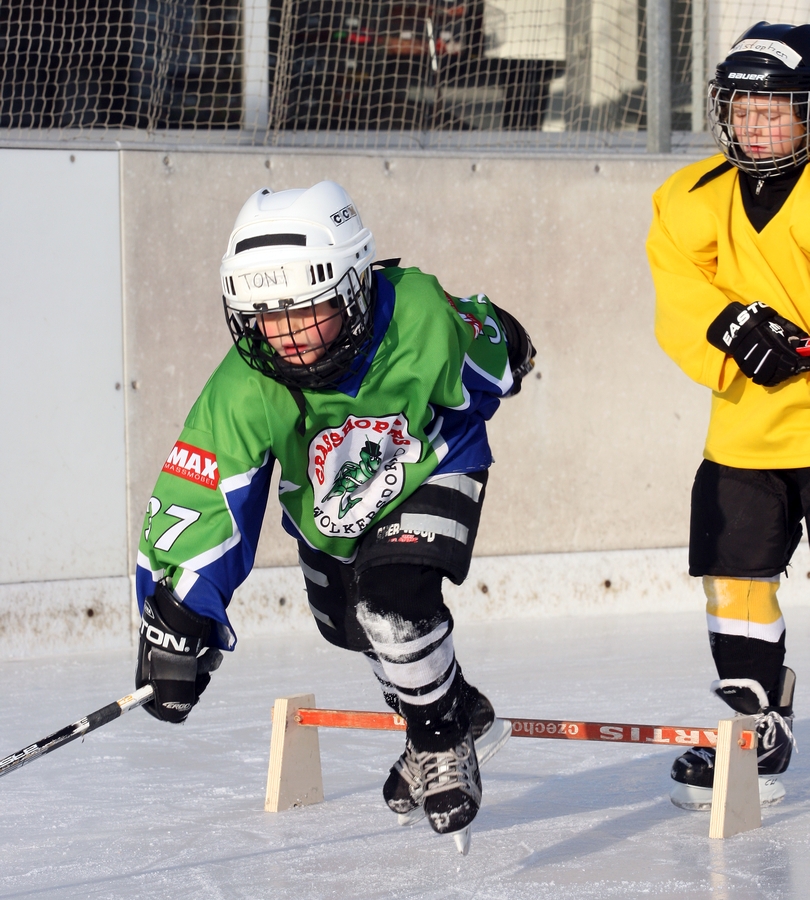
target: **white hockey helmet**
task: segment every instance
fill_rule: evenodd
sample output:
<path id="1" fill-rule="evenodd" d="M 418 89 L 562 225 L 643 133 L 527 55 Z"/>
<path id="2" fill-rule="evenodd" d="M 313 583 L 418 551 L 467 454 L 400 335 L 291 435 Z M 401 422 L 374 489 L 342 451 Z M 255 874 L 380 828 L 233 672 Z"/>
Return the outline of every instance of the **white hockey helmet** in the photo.
<path id="1" fill-rule="evenodd" d="M 220 270 L 226 317 L 237 348 L 251 367 L 280 382 L 301 387 L 330 387 L 352 368 L 352 361 L 370 341 L 372 320 L 372 281 L 369 269 L 376 251 L 372 233 L 364 227 L 350 195 L 338 184 L 325 180 L 310 188 L 273 192 L 265 187 L 251 196 L 238 214 Z M 340 332 L 317 361 L 308 365 L 280 357 L 270 346 L 258 326 L 257 317 L 265 313 L 287 312 L 311 308 L 328 301 L 343 321 Z"/>

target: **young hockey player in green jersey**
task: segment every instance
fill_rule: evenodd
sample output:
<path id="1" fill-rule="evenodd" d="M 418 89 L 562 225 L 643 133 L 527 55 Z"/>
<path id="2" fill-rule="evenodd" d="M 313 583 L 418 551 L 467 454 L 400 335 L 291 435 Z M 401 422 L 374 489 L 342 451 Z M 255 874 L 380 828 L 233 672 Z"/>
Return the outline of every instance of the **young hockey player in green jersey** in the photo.
<path id="1" fill-rule="evenodd" d="M 146 709 L 165 721 L 182 722 L 196 703 L 221 655 L 236 644 L 226 611 L 233 592 L 252 568 L 273 465 L 280 465 L 279 495 L 285 529 L 296 539 L 310 607 L 322 636 L 337 646 L 366 654 L 389 705 L 407 720 L 406 747 L 382 788 L 386 803 L 405 825 L 426 815 L 435 832 L 453 834 L 463 853 L 481 800 L 479 765 L 497 751 L 511 733 L 510 723 L 496 718 L 490 702 L 464 679 L 453 650 L 453 620 L 442 598 L 442 578 L 461 584 L 468 572 L 491 460 L 485 426 L 502 398 L 516 393 L 533 364 L 534 348 L 520 324 L 481 294 L 462 299 L 447 294 L 433 277 L 391 261 L 375 264 L 375 242 L 346 192 L 334 182 L 323 182 L 307 190 L 259 191 L 248 199 L 237 219 L 221 267 L 223 301 L 234 345 L 203 390 L 163 468 L 148 509 L 141 538 L 137 584 L 142 621 L 136 684 L 152 684 L 156 699 Z"/>
<path id="2" fill-rule="evenodd" d="M 788 768 L 792 747 L 794 672 L 785 666 L 785 626 L 775 593 L 802 535 L 802 521 L 810 512 L 810 398 L 806 349 L 810 317 L 810 180 L 806 170 L 810 97 L 810 26 L 771 25 L 761 21 L 741 36 L 717 70 L 709 92 L 709 120 L 722 154 L 677 171 L 656 193 L 648 253 L 657 293 L 656 334 L 663 348 L 689 376 L 713 390 L 711 418 L 704 456 L 693 486 L 689 560 L 690 574 L 703 577 L 711 649 L 719 676 L 711 689 L 737 712 L 758 716 L 760 796 L 763 805 L 778 802 L 786 793 L 779 776 Z M 672 801 L 683 808 L 705 809 L 711 806 L 715 751 L 694 749 L 677 758 L 672 769 Z"/>

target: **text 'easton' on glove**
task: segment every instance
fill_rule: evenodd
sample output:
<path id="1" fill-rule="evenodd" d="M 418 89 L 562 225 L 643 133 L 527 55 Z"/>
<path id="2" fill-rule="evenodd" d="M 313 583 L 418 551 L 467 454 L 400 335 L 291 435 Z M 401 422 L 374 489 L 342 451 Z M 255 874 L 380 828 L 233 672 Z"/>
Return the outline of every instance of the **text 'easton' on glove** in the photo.
<path id="1" fill-rule="evenodd" d="M 183 723 L 210 681 L 210 673 L 218 669 L 223 655 L 215 648 L 205 649 L 215 625 L 211 619 L 195 613 L 179 601 L 164 582 L 156 584 L 155 594 L 145 599 L 143 606 L 135 684 L 137 689 L 149 683 L 153 687 L 155 699 L 144 705 L 145 710 L 158 719 L 174 723 Z"/>
<path id="2" fill-rule="evenodd" d="M 745 306 L 738 302 L 731 302 L 710 325 L 706 336 L 710 344 L 731 356 L 744 374 L 757 384 L 770 387 L 777 385 L 800 372 L 810 370 L 810 362 L 796 352 L 796 348 L 804 344 L 809 335 L 793 323 L 777 314 L 774 309 L 759 300 Z"/>
<path id="3" fill-rule="evenodd" d="M 533 368 L 536 351 L 529 335 L 517 319 L 509 313 L 493 304 L 506 339 L 509 363 L 514 385 L 506 396 L 513 396 L 520 392 L 522 380 Z"/>

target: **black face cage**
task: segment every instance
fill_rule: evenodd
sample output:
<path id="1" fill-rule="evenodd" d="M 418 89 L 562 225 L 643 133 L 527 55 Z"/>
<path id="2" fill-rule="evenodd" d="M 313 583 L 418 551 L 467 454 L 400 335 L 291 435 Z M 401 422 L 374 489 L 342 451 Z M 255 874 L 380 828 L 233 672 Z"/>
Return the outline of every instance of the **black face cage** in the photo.
<path id="1" fill-rule="evenodd" d="M 808 119 L 810 107 L 810 91 L 792 91 L 778 92 L 742 90 L 710 82 L 708 97 L 708 120 L 713 138 L 722 152 L 731 163 L 742 171 L 760 178 L 767 178 L 792 171 L 805 164 L 808 157 L 808 133 L 810 129 Z M 747 104 L 753 98 L 769 97 L 769 104 L 775 99 L 789 100 L 795 119 L 792 131 L 797 140 L 791 152 L 786 155 L 777 155 L 776 151 L 758 158 L 747 155 L 732 125 L 732 108 L 735 103 Z M 768 126 L 761 126 L 764 134 Z"/>
<path id="2" fill-rule="evenodd" d="M 272 379 L 289 387 L 318 389 L 335 387 L 346 377 L 353 373 L 355 359 L 369 347 L 373 334 L 374 281 L 370 270 L 365 270 L 359 277 L 355 269 L 350 268 L 336 286 L 312 298 L 305 304 L 295 306 L 297 310 L 314 308 L 318 304 L 330 301 L 342 321 L 339 336 L 326 347 L 323 356 L 311 364 L 297 364 L 277 355 L 259 328 L 256 313 L 249 314 L 228 306 L 227 298 L 223 297 L 226 320 L 238 352 L 251 368 Z M 287 307 L 287 319 L 289 328 L 289 312 L 292 307 Z"/>

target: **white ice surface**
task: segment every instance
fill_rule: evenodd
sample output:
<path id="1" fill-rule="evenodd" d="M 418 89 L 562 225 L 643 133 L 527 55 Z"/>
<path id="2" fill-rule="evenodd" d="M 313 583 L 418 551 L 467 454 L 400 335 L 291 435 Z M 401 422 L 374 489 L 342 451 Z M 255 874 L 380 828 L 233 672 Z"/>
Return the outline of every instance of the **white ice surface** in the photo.
<path id="1" fill-rule="evenodd" d="M 312 690 L 320 707 L 384 709 L 366 661 L 328 646 L 314 633 L 241 641 L 184 727 L 164 725 L 138 710 L 0 780 L 0 898 L 157 898 L 163 900 L 386 898 L 505 900 L 529 898 L 804 898 L 810 894 L 810 729 L 801 698 L 810 679 L 806 658 L 810 610 L 794 609 L 788 612 L 789 657 L 798 677 L 797 754 L 785 779 L 789 795 L 782 805 L 763 811 L 763 828 L 722 842 L 708 839 L 709 814 L 680 812 L 668 800 L 669 766 L 677 751 L 659 747 L 513 739 L 484 771 L 484 803 L 475 824 L 470 856 L 458 856 L 450 839 L 437 837 L 424 822 L 403 830 L 381 800 L 380 786 L 401 749 L 402 734 L 320 730 L 326 802 L 276 815 L 263 812 L 273 698 Z M 707 692 L 713 673 L 701 613 L 458 625 L 456 650 L 468 678 L 486 692 L 503 715 L 682 725 L 713 725 L 728 710 Z M 127 693 L 132 685 L 133 654 L 98 654 L 0 664 L 0 758 Z"/>

